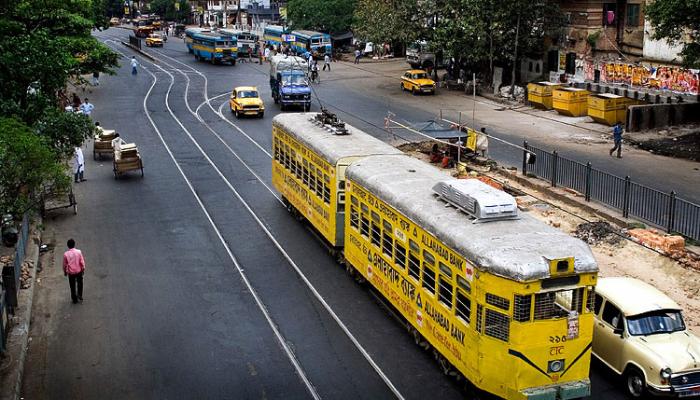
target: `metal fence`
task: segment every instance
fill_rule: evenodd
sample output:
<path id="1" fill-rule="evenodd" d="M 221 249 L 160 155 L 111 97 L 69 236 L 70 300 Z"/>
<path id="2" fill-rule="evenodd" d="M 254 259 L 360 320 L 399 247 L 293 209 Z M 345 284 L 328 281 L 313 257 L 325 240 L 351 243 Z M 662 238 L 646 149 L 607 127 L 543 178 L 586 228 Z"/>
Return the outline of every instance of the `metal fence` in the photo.
<path id="1" fill-rule="evenodd" d="M 531 174 L 549 181 L 553 187 L 559 186 L 568 187 L 584 195 L 586 201 L 596 201 L 620 210 L 625 218 L 632 216 L 663 228 L 668 232 L 676 232 L 700 242 L 700 205 L 678 198 L 674 192 L 667 193 L 633 182 L 629 176 L 623 178 L 592 168 L 591 163 L 582 163 L 561 157 L 556 151 L 549 152 L 530 145 L 524 141 L 523 161 L 522 170 L 524 174 Z M 528 152 L 535 155 L 534 163 Z"/>
<path id="2" fill-rule="evenodd" d="M 0 350 L 4 351 L 7 339 L 7 334 L 9 330 L 9 322 L 8 313 L 14 314 L 14 310 L 17 306 L 17 299 L 20 286 L 21 267 L 24 261 L 26 245 L 28 240 L 29 228 L 29 213 L 25 213 L 23 218 L 18 240 L 15 246 L 15 251 L 14 264 L 8 267 L 4 267 L 2 273 L 2 289 L 0 293 Z"/>

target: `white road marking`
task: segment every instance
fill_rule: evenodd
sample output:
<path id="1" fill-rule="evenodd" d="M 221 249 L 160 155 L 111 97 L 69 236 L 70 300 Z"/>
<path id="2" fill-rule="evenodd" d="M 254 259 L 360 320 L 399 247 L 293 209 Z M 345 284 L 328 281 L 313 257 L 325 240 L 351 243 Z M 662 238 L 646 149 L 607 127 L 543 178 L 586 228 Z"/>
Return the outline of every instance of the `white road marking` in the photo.
<path id="1" fill-rule="evenodd" d="M 251 215 L 284 257 L 294 269 L 309 289 L 332 317 L 343 331 L 397 398 L 403 400 L 403 396 L 355 337 L 313 285 L 259 217 L 242 197 L 198 143 L 191 134 L 182 124 L 172 112 L 167 102 L 169 91 L 166 97 L 166 104 L 171 114 L 176 121 L 222 179 Z M 264 149 L 246 133 L 242 129 L 225 118 L 221 114 L 217 113 L 211 105 L 207 92 L 208 78 L 203 74 L 197 70 L 161 52 L 157 52 L 161 55 L 189 68 L 205 79 L 204 92 L 205 101 L 213 111 L 244 135 L 271 158 L 271 154 Z M 153 65 L 172 77 L 172 75 L 153 62 Z M 161 60 L 165 65 L 169 64 Z M 255 175 L 263 184 L 262 180 Z M 247 164 L 240 160 L 245 166 Z"/>
<path id="2" fill-rule="evenodd" d="M 225 240 L 218 227 L 214 221 L 188 178 L 184 172 L 148 111 L 147 106 L 147 101 L 158 80 L 157 76 L 146 67 L 141 67 L 153 77 L 153 81 L 143 101 L 143 106 L 144 112 L 150 122 L 171 159 L 180 173 L 197 202 L 237 270 L 241 278 L 254 299 L 256 304 L 263 314 L 268 324 L 273 331 L 278 342 L 285 352 L 312 397 L 317 400 L 322 400 L 320 396 L 313 385 L 308 378 L 302 367 L 275 323 L 257 292 L 251 284 L 238 261 Z M 171 115 L 192 140 L 192 138 L 187 130 L 174 115 L 168 103 L 169 99 L 169 95 L 174 84 L 174 76 L 157 65 L 153 64 L 155 67 L 160 69 L 171 77 L 171 82 L 166 93 L 165 103 L 168 110 Z M 120 50 L 114 50 L 122 54 Z M 198 144 L 194 144 L 201 150 Z"/>

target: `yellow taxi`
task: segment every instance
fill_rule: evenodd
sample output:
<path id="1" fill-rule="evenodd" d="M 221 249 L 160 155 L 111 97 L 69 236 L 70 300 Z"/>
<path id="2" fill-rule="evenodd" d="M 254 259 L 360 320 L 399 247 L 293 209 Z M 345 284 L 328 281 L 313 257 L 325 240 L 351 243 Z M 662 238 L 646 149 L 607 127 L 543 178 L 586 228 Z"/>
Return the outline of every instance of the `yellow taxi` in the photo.
<path id="1" fill-rule="evenodd" d="M 408 90 L 414 95 L 425 93 L 435 94 L 436 89 L 436 85 L 425 70 L 415 69 L 413 70 L 409 70 L 404 73 L 401 79 L 401 87 L 402 91 Z"/>
<path id="2" fill-rule="evenodd" d="M 162 47 L 163 45 L 163 38 L 158 34 L 152 33 L 154 34 L 149 34 L 147 38 L 146 39 L 145 38 L 146 46 L 151 47 Z"/>
<path id="3" fill-rule="evenodd" d="M 264 103 L 259 94 L 257 87 L 249 86 L 241 86 L 233 89 L 229 103 L 231 110 L 238 119 L 243 115 L 255 115 L 261 118 L 264 116 Z"/>
<path id="4" fill-rule="evenodd" d="M 654 287 L 644 282 L 632 278 L 621 277 L 600 278 L 595 289 L 594 313 L 596 321 L 594 327 L 592 354 L 617 374 L 623 376 L 628 398 L 646 398 L 650 395 L 697 398 L 700 394 L 700 339 L 691 333 L 684 321 L 681 309 L 678 304 Z"/>

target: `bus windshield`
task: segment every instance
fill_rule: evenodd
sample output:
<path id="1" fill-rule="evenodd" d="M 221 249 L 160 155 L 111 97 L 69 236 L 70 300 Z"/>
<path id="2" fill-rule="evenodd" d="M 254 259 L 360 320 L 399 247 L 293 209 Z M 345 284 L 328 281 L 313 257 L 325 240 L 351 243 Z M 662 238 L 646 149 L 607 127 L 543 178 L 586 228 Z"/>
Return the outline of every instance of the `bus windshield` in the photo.
<path id="1" fill-rule="evenodd" d="M 685 330 L 684 322 L 680 311 L 674 310 L 664 310 L 660 311 L 655 311 L 648 313 L 627 318 L 628 331 L 630 335 L 640 336 L 674 332 Z"/>

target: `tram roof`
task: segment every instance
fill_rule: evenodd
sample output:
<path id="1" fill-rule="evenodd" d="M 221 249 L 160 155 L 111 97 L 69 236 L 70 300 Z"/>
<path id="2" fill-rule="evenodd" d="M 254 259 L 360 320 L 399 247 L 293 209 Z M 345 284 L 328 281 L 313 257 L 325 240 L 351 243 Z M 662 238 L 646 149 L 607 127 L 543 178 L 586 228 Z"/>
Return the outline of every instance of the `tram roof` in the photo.
<path id="1" fill-rule="evenodd" d="M 400 150 L 347 124 L 346 127 L 349 134 L 345 135 L 336 135 L 308 120 L 315 117 L 316 113 L 283 113 L 273 117 L 273 124 L 276 124 L 329 162 L 334 165 L 343 158 L 349 157 L 384 154 L 403 154 Z"/>
<path id="2" fill-rule="evenodd" d="M 438 199 L 432 189 L 436 182 L 455 179 L 422 161 L 406 155 L 371 157 L 356 161 L 347 169 L 346 176 L 369 190 L 375 195 L 416 223 L 451 248 L 464 256 L 482 270 L 517 281 L 529 281 L 550 277 L 550 268 L 548 260 L 574 257 L 574 268 L 577 273 L 598 271 L 597 265 L 589 246 L 584 242 L 547 225 L 531 216 L 521 213 L 519 219 L 504 220 L 476 223 L 466 214 Z"/>

